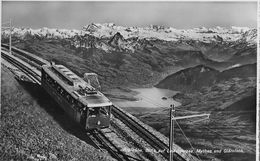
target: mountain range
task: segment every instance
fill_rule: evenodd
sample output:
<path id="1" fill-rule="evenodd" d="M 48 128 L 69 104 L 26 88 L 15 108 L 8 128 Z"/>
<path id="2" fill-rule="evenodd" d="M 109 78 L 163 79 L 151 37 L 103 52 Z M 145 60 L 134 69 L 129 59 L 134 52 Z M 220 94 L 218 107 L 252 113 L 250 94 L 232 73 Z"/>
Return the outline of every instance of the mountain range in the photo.
<path id="1" fill-rule="evenodd" d="M 101 24 L 93 23 L 85 26 L 80 30 L 56 29 L 43 28 L 39 29 L 21 28 L 14 28 L 12 32 L 12 39 L 15 46 L 36 54 L 48 60 L 54 60 L 66 65 L 79 74 L 83 74 L 90 69 L 100 75 L 101 82 L 107 83 L 108 85 L 119 84 L 125 86 L 154 85 L 167 76 L 181 70 L 199 65 L 203 65 L 216 70 L 221 71 L 238 66 L 249 64 L 256 63 L 256 41 L 257 30 L 244 27 L 237 27 L 225 28 L 221 27 L 209 28 L 204 27 L 184 30 L 161 26 L 152 25 L 148 27 L 128 27 L 118 26 L 112 23 Z M 9 32 L 6 30 L 2 32 L 2 42 L 8 42 L 8 36 Z"/>
<path id="2" fill-rule="evenodd" d="M 238 27 L 224 28 L 220 27 L 212 28 L 206 28 L 204 27 L 184 30 L 161 26 L 152 25 L 148 27 L 130 27 L 116 26 L 115 24 L 111 23 L 100 24 L 96 23 L 92 23 L 92 24 L 85 26 L 81 30 L 55 29 L 50 29 L 45 27 L 40 29 L 22 28 L 14 28 L 11 34 L 15 37 L 23 39 L 28 39 L 32 38 L 39 39 L 45 38 L 52 39 L 69 39 L 75 47 L 82 47 L 89 48 L 95 46 L 96 48 L 100 48 L 107 51 L 113 51 L 122 49 L 130 52 L 134 52 L 134 50 L 141 48 L 146 41 L 157 40 L 177 42 L 181 42 L 186 41 L 189 45 L 189 41 L 192 41 L 206 43 L 210 43 L 215 42 L 223 44 L 238 43 L 246 42 L 248 45 L 256 44 L 256 29 L 252 29 L 245 27 Z M 9 34 L 9 30 L 2 31 L 2 35 L 5 39 Z M 111 45 L 111 38 L 113 39 L 114 44 Z"/>
<path id="3" fill-rule="evenodd" d="M 183 124 L 185 132 L 194 146 L 207 149 L 222 149 L 227 148 L 234 149 L 238 148 L 245 150 L 244 157 L 255 156 L 254 148 L 255 144 L 255 120 L 252 124 L 251 119 L 255 117 L 255 103 L 257 48 L 257 30 L 244 27 L 235 27 L 227 28 L 219 27 L 211 28 L 177 29 L 170 27 L 152 25 L 147 27 L 128 27 L 118 26 L 112 23 L 101 24 L 94 23 L 85 26 L 80 30 L 56 29 L 43 28 L 39 29 L 21 28 L 14 28 L 12 32 L 12 41 L 14 46 L 32 53 L 50 61 L 65 65 L 79 76 L 83 76 L 85 72 L 94 72 L 98 74 L 103 92 L 115 98 L 131 99 L 135 96 L 128 97 L 132 88 L 149 87 L 153 86 L 180 91 L 173 99 L 181 103 L 181 109 L 194 111 L 211 112 L 210 120 L 208 124 L 188 122 Z M 168 136 L 168 116 L 168 109 L 166 113 L 161 114 L 157 112 L 154 116 L 149 116 L 143 121 Z M 176 128 L 176 143 L 189 148 L 185 139 Z M 224 160 L 243 160 L 239 154 L 235 153 L 232 159 L 230 154 L 211 154 L 214 155 L 222 155 L 214 158 L 228 157 Z M 2 32 L 2 42 L 7 43 L 9 38 L 8 30 Z M 214 132 L 208 132 L 209 127 L 226 137 L 222 138 Z M 207 160 L 213 160 L 209 154 L 201 154 Z M 241 145 L 231 141 L 237 139 Z M 112 89 L 116 89 L 116 94 L 111 93 Z M 127 91 L 128 95 L 123 95 L 123 90 Z"/>

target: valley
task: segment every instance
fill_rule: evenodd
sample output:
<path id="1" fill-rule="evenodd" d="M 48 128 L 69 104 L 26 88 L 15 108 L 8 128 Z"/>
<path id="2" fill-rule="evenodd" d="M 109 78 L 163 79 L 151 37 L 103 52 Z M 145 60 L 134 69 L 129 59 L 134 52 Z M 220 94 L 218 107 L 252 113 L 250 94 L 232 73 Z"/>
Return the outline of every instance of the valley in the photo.
<path id="1" fill-rule="evenodd" d="M 91 24 L 80 30 L 66 30 L 42 28 L 37 30 L 29 29 L 14 29 L 13 41 L 15 46 L 39 56 L 49 61 L 64 65 L 80 76 L 87 72 L 93 72 L 97 73 L 104 93 L 113 101 L 140 101 L 142 92 L 134 89 L 147 88 L 169 89 L 174 91 L 170 96 L 160 95 L 157 99 L 149 98 L 155 108 L 143 108 L 139 103 L 123 107 L 128 111 L 166 136 L 169 136 L 169 103 L 163 107 L 157 105 L 169 101 L 175 101 L 178 105 L 176 114 L 179 116 L 197 113 L 211 113 L 210 118 L 203 121 L 199 119 L 183 120 L 179 123 L 195 149 L 221 150 L 221 153 L 197 153 L 204 160 L 242 161 L 248 158 L 253 161 L 255 156 L 256 134 L 256 122 L 255 118 L 256 108 L 256 29 L 233 27 L 229 29 L 219 27 L 213 28 L 198 28 L 187 30 L 181 30 L 159 26 L 152 26 L 144 28 L 117 26 L 113 24 Z M 191 149 L 189 144 L 176 124 L 175 142 L 185 149 Z M 3 42 L 8 43 L 8 34 L 3 32 Z M 224 153 L 224 149 L 233 151 L 238 150 L 238 152 Z M 147 91 L 151 93 L 155 91 Z M 147 98 L 149 94 L 145 94 Z"/>

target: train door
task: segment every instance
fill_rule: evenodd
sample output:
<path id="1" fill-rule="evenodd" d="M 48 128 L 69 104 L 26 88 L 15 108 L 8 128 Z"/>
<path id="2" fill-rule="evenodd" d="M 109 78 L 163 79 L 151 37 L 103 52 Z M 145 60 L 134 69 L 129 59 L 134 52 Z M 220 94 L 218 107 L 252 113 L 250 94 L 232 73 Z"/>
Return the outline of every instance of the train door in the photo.
<path id="1" fill-rule="evenodd" d="M 84 121 L 83 119 L 85 126 L 84 125 L 85 129 L 88 129 L 88 124 L 89 112 L 89 108 L 87 108 L 85 112 L 86 118 Z"/>
<path id="2" fill-rule="evenodd" d="M 78 108 L 78 102 L 77 104 L 78 101 L 71 96 L 70 95 L 69 103 L 70 101 L 70 106 L 72 107 L 70 107 L 72 118 L 73 116 L 74 121 L 78 122 L 79 124 L 80 122 L 80 110 Z"/>
<path id="3" fill-rule="evenodd" d="M 72 97 L 69 93 L 66 92 L 66 98 L 65 96 L 66 100 L 66 101 L 63 106 L 64 109 L 73 120 L 76 121 L 75 118 L 75 110 L 73 106 L 74 101 Z"/>
<path id="4" fill-rule="evenodd" d="M 83 112 L 83 107 L 82 103 L 78 102 L 77 101 L 76 106 L 75 110 L 76 108 L 75 117 L 74 115 L 76 122 L 80 123 L 81 122 L 81 118 L 83 114 L 84 110 Z"/>

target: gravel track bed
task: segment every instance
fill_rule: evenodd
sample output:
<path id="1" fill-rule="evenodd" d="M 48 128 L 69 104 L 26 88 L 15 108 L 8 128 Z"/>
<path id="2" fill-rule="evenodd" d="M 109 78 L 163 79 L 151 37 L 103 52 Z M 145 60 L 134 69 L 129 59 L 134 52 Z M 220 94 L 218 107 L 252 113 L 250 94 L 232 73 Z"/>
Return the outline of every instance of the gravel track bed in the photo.
<path id="1" fill-rule="evenodd" d="M 137 153 L 142 153 L 138 155 L 145 155 L 148 160 L 165 160 L 165 158 L 158 153 L 157 153 L 153 151 L 153 147 L 150 145 L 138 135 L 127 126 L 119 120 L 115 118 L 113 118 L 112 121 L 112 125 L 117 131 L 117 132 L 121 133 L 122 137 L 123 135 L 125 139 L 132 144 L 134 149 L 128 149 L 126 148 L 122 150 L 127 151 L 134 151 Z"/>
<path id="2" fill-rule="evenodd" d="M 151 133 L 158 138 L 163 142 L 168 145 L 169 143 L 169 139 L 165 136 L 159 132 L 155 130 L 151 127 L 146 124 L 145 124 L 141 121 L 129 113 L 120 108 L 119 108 L 123 113 L 130 117 L 143 127 Z M 185 152 L 181 147 L 175 144 L 173 145 L 173 149 L 175 149 L 178 154 L 188 161 L 193 161 L 198 160 L 198 159 L 189 153 Z"/>

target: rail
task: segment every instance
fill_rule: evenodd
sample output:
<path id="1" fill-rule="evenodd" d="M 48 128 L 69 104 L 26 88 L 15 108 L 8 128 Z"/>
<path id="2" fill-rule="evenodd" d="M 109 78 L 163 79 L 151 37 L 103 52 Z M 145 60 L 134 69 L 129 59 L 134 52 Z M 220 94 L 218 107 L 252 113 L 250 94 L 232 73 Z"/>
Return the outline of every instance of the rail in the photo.
<path id="1" fill-rule="evenodd" d="M 115 106 L 112 108 L 112 112 L 116 118 L 120 119 L 120 120 L 135 132 L 154 148 L 158 151 L 167 159 L 169 159 L 169 156 L 168 145 L 166 144 L 135 120 L 131 117 L 126 114 L 119 108 Z M 96 143 L 99 143 L 98 142 L 110 152 L 112 156 L 118 160 L 129 160 L 129 158 L 125 155 L 114 145 L 109 141 L 101 131 L 97 130 L 91 132 L 93 136 L 91 137 L 96 139 Z M 6 52 L 2 50 L 2 56 L 16 66 L 22 69 L 27 75 L 40 85 L 41 79 L 41 77 L 27 66 L 17 60 L 12 56 Z M 42 65 L 48 63 L 47 61 L 32 54 L 14 47 L 12 47 L 12 50 L 19 53 L 28 59 L 32 60 L 41 66 Z M 174 160 L 176 161 L 197 160 L 196 158 L 191 155 L 187 155 L 183 154 L 181 155 L 175 152 L 174 155 Z M 2 44 L 2 47 L 8 47 L 8 45 Z"/>
<path id="2" fill-rule="evenodd" d="M 23 50 L 19 49 L 15 47 L 13 47 L 10 49 L 18 54 L 20 54 L 25 57 L 34 61 L 40 65 L 40 66 L 46 64 L 50 64 L 49 62 L 35 55 Z M 7 49 L 9 49 L 9 45 L 5 44 L 1 44 L 1 46 Z"/>
<path id="3" fill-rule="evenodd" d="M 107 150 L 111 155 L 113 157 L 119 161 L 130 161 L 129 157 L 119 150 L 119 148 L 114 145 L 104 134 L 101 130 L 94 130 L 91 132 L 93 136 L 97 141 L 95 142 L 98 142 L 100 144 L 99 147 L 103 147 L 102 148 Z"/>
<path id="4" fill-rule="evenodd" d="M 41 83 L 41 76 L 35 72 L 30 68 L 24 64 L 20 62 L 16 59 L 15 58 L 15 57 L 4 51 L 1 51 L 1 56 L 9 62 L 16 66 L 18 68 L 26 74 L 28 75 L 28 77 L 38 84 L 40 85 Z"/>
<path id="5" fill-rule="evenodd" d="M 135 120 L 126 114 L 119 108 L 117 106 L 113 106 L 112 111 L 115 117 L 122 121 L 125 124 L 135 132 L 147 142 L 154 148 L 159 152 L 167 159 L 169 159 L 169 150 L 168 152 L 169 146 L 153 134 L 148 130 L 141 125 Z M 190 155 L 188 155 L 184 153 L 183 154 L 182 156 L 176 152 L 174 152 L 174 160 L 177 161 L 186 161 L 187 159 L 190 160 L 196 160 L 196 158 Z M 184 158 L 185 156 L 185 160 Z"/>

